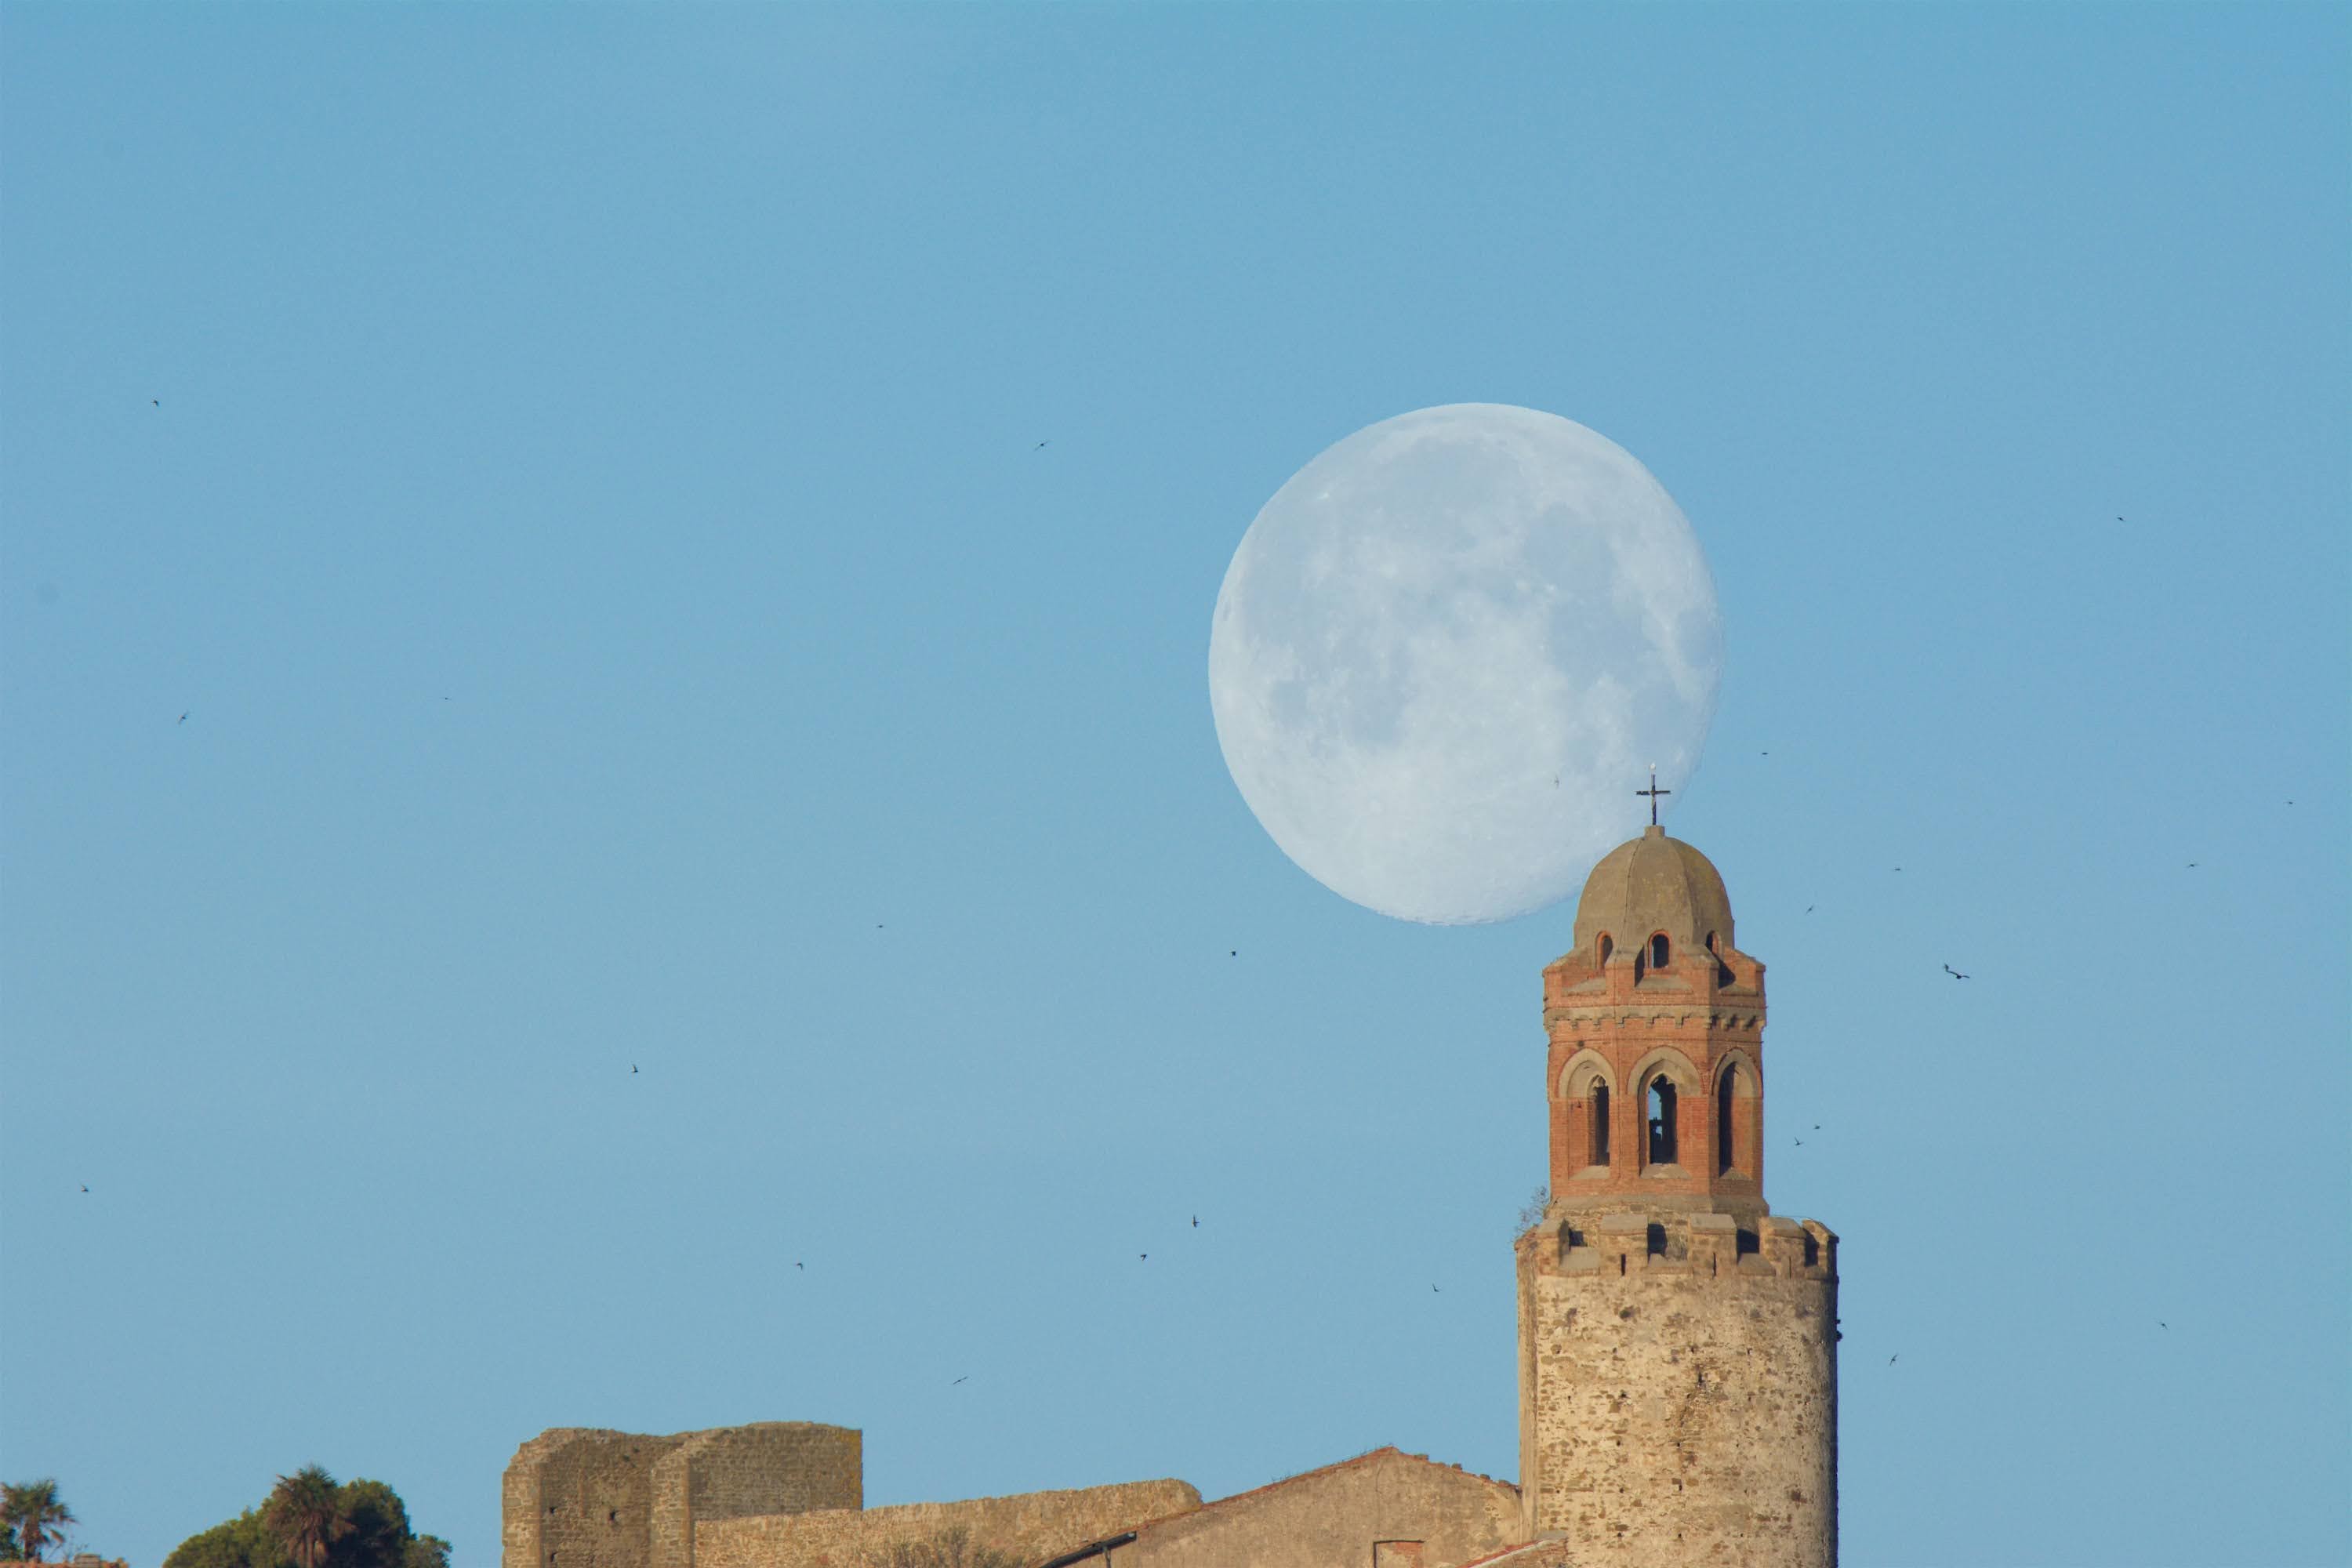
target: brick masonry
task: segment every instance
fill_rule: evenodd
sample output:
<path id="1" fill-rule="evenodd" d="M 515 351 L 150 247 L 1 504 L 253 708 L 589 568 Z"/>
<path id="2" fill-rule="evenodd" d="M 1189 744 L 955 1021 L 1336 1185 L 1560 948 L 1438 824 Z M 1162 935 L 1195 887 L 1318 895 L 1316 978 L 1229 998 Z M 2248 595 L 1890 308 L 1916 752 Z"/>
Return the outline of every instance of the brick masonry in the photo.
<path id="1" fill-rule="evenodd" d="M 1653 827 L 1596 865 L 1579 905 L 1576 948 L 1544 971 L 1547 1125 L 1552 1183 L 1546 1216 L 1517 1241 L 1522 1486 L 1529 1536 L 1558 1534 L 1580 1566 L 1832 1568 L 1836 1559 L 1837 1238 L 1822 1225 L 1771 1215 L 1763 1192 L 1765 966 L 1736 947 L 1729 902 L 1718 873 L 1701 853 Z M 1653 1111 L 1651 1085 L 1670 1089 Z"/>

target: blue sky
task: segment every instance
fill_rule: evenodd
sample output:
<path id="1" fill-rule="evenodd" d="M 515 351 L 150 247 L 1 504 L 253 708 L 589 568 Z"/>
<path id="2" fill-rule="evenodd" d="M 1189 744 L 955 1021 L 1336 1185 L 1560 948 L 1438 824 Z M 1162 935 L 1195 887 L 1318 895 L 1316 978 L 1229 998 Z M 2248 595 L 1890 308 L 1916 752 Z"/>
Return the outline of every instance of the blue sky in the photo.
<path id="1" fill-rule="evenodd" d="M 554 1424 L 663 1431 L 782 1417 L 863 1426 L 874 1503 L 1177 1475 L 1215 1495 L 1387 1442 L 1507 1477 L 1516 1463 L 1509 1237 L 1544 1165 L 1538 970 L 1569 942 L 1570 908 L 1472 931 L 1404 926 L 1338 900 L 1282 858 L 1225 776 L 1204 691 L 1210 608 L 1255 509 L 1326 444 L 1407 408 L 1474 399 L 1549 409 L 1622 443 L 1675 493 L 1708 552 L 1726 615 L 1727 675 L 1708 757 L 1670 821 L 1725 871 L 1745 948 L 1771 966 L 1769 1198 L 1844 1237 L 1842 1509 L 1849 1563 L 2330 1563 L 2352 1556 L 2347 1239 L 2347 20 L 2303 6 L 1062 8 L 56 7 L 0 11 L 0 1478 L 56 1475 L 90 1546 L 145 1568 L 306 1461 L 390 1480 L 467 1568 L 495 1562 L 499 1474 L 517 1444 Z"/>

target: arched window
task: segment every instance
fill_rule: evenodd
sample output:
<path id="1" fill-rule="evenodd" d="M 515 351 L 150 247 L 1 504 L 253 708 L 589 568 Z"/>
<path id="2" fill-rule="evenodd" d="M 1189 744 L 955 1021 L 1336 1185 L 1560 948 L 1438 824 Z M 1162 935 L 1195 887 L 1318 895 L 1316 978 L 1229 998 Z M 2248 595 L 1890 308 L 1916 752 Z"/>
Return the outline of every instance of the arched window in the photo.
<path id="1" fill-rule="evenodd" d="M 1717 1098 L 1717 1142 L 1719 1173 L 1731 1173 L 1737 1167 L 1736 1131 L 1733 1108 L 1738 1081 L 1737 1063 L 1727 1065 L 1719 1078 Z"/>
<path id="2" fill-rule="evenodd" d="M 1597 947 L 1600 963 L 1605 965 L 1609 961 L 1613 951 L 1613 942 L 1611 936 L 1604 932 L 1598 937 Z"/>
<path id="3" fill-rule="evenodd" d="M 1668 966 L 1670 953 L 1668 938 L 1664 932 L 1655 933 L 1649 941 L 1649 966 L 1654 970 L 1663 970 Z"/>
<path id="4" fill-rule="evenodd" d="M 1590 1089 L 1589 1164 L 1604 1167 L 1611 1163 L 1610 1137 L 1610 1098 L 1607 1083 L 1596 1079 Z"/>
<path id="5" fill-rule="evenodd" d="M 1648 1117 L 1648 1163 L 1653 1166 L 1676 1163 L 1676 1091 L 1671 1080 L 1662 1073 L 1652 1079 L 1647 1088 Z"/>

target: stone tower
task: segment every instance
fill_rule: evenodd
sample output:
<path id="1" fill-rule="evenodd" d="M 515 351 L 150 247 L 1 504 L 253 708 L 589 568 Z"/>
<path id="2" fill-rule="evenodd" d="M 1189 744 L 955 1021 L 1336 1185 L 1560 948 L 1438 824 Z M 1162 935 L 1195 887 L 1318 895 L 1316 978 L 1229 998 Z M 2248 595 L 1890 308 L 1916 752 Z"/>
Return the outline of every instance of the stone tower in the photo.
<path id="1" fill-rule="evenodd" d="M 1738 950 L 1722 878 L 1704 855 L 1653 826 L 1596 865 L 1579 900 L 1572 950 L 1543 972 L 1550 1194 L 1544 1218 L 1517 1241 L 1522 1491 L 1532 1531 L 1567 1536 L 1580 1563 L 1829 1568 L 1836 1560 L 1836 1237 L 1821 1224 L 1772 1215 L 1764 1196 L 1764 964 Z"/>

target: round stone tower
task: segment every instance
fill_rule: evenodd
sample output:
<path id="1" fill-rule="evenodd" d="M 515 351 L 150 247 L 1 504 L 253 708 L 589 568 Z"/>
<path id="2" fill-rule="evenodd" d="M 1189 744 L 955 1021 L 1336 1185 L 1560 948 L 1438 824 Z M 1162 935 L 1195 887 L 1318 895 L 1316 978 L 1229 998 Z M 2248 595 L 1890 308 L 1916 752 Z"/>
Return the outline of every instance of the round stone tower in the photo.
<path id="1" fill-rule="evenodd" d="M 1580 898 L 1572 950 L 1543 972 L 1550 1194 L 1544 1218 L 1517 1239 L 1522 1496 L 1534 1533 L 1566 1535 L 1580 1563 L 1828 1568 L 1836 1562 L 1836 1237 L 1822 1224 L 1772 1215 L 1763 1194 L 1765 966 L 1736 947 L 1730 905 L 1720 876 L 1704 855 L 1653 826 L 1596 865 Z"/>

